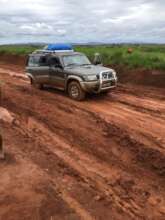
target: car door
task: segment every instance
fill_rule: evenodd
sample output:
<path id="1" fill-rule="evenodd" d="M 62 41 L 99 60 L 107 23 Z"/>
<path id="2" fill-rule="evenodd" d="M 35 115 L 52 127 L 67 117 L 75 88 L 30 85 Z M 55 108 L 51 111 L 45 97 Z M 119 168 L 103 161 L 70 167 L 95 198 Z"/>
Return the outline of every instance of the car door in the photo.
<path id="1" fill-rule="evenodd" d="M 33 67 L 34 74 L 38 83 L 43 84 L 49 84 L 49 66 L 47 61 L 47 57 L 45 56 L 40 56 L 38 57 L 39 58 L 35 57 L 35 65 L 36 63 L 35 67 Z"/>
<path id="2" fill-rule="evenodd" d="M 64 70 L 58 57 L 51 57 L 49 62 L 50 64 L 50 84 L 58 88 L 63 89 L 65 88 L 65 75 L 66 77 Z"/>
<path id="3" fill-rule="evenodd" d="M 32 56 L 29 60 L 29 64 L 27 68 L 27 70 L 33 77 L 37 83 L 44 84 L 48 84 L 49 82 L 49 67 L 46 56 Z"/>

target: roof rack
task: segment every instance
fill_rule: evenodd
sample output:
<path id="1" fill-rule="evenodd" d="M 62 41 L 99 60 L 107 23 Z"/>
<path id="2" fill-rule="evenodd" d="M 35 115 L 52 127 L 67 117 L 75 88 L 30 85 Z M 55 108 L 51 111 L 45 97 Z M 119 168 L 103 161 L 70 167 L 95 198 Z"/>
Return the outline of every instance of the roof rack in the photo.
<path id="1" fill-rule="evenodd" d="M 58 44 L 49 44 L 42 49 L 36 50 L 32 53 L 35 54 L 40 54 L 38 53 L 42 54 L 41 53 L 47 54 L 62 53 L 70 52 L 74 52 L 74 50 L 72 46 L 73 45 L 67 44 L 62 44 L 56 43 Z"/>
<path id="2" fill-rule="evenodd" d="M 41 50 L 36 50 L 32 53 L 34 54 L 43 53 L 49 53 L 53 51 Z"/>
<path id="3" fill-rule="evenodd" d="M 41 54 L 39 53 L 48 54 L 52 54 L 59 53 L 70 52 L 74 52 L 74 50 L 51 50 L 53 51 L 49 50 L 36 50 L 32 53 L 35 54 Z"/>

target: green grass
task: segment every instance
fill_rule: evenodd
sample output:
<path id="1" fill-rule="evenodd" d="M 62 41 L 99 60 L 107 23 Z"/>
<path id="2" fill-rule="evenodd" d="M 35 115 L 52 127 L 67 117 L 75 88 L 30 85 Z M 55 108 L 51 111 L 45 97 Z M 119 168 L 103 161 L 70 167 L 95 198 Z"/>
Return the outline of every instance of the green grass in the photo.
<path id="1" fill-rule="evenodd" d="M 112 45 L 108 46 L 76 46 L 74 50 L 85 53 L 89 58 L 92 61 L 96 52 L 100 53 L 102 57 L 104 65 L 122 65 L 127 66 L 130 68 L 136 68 L 141 67 L 147 69 L 154 69 L 165 70 L 165 45 L 142 45 L 138 46 L 132 45 Z M 15 45 L 17 46 L 0 46 L 0 53 L 5 53 L 21 55 L 26 55 L 39 48 L 40 47 L 32 46 L 19 46 Z M 128 54 L 128 48 L 132 48 L 133 50 L 132 54 Z"/>
<path id="2" fill-rule="evenodd" d="M 28 54 L 33 52 L 34 50 L 40 48 L 36 46 L 28 46 L 24 45 L 26 46 L 22 45 L 24 46 L 12 45 L 10 46 L 0 46 L 0 54 L 6 54 L 21 55 L 28 55 Z"/>
<path id="3" fill-rule="evenodd" d="M 93 59 L 93 54 L 97 52 L 101 54 L 102 55 L 103 63 L 106 65 L 125 65 L 131 68 L 136 68 L 141 67 L 147 69 L 158 69 L 165 70 L 165 46 L 156 46 L 158 45 L 152 46 L 131 46 L 127 45 L 129 46 L 106 46 L 86 47 L 77 47 L 76 50 L 79 51 L 84 52 L 92 61 Z M 133 49 L 133 51 L 130 55 L 128 52 L 129 47 Z"/>

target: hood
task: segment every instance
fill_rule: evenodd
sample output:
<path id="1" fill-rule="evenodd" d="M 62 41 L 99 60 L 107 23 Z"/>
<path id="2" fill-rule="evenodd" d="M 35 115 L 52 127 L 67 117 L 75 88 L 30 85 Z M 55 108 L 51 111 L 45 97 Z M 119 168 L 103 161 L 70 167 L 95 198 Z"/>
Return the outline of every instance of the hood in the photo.
<path id="1" fill-rule="evenodd" d="M 96 75 L 100 73 L 102 71 L 115 71 L 112 69 L 101 66 L 92 65 L 88 65 L 86 66 L 76 66 L 68 67 L 65 69 L 66 71 L 80 75 Z"/>

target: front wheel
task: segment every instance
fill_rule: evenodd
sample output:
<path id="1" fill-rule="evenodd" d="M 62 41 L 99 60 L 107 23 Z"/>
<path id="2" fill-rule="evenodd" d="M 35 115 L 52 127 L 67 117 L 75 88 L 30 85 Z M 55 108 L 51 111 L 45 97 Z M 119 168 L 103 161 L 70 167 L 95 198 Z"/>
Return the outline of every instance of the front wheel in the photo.
<path id="1" fill-rule="evenodd" d="M 68 88 L 68 93 L 71 98 L 75 100 L 80 101 L 85 99 L 85 95 L 86 95 L 84 91 L 82 89 L 79 83 L 75 81 L 73 81 L 69 83 Z"/>

